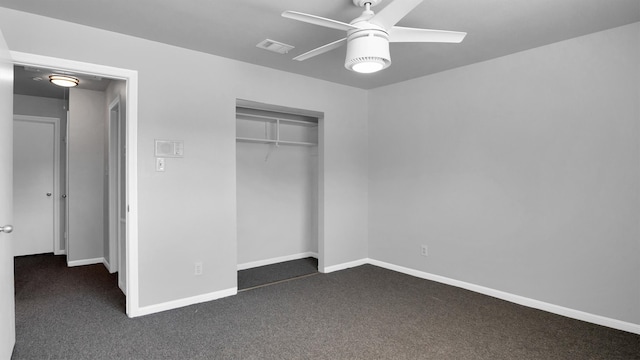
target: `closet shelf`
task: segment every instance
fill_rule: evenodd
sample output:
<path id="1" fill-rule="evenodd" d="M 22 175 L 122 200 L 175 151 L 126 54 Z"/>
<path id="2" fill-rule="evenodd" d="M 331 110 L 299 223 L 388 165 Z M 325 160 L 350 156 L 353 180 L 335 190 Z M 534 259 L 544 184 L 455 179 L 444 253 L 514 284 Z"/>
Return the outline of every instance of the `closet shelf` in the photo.
<path id="1" fill-rule="evenodd" d="M 264 144 L 314 146 L 318 145 L 317 137 L 318 126 L 317 122 L 301 120 L 287 119 L 271 116 L 255 114 L 244 112 L 236 112 L 236 124 L 245 123 L 241 131 L 237 126 L 237 135 L 236 140 L 239 142 L 247 142 Z M 256 130 L 260 129 L 260 124 L 264 124 L 264 134 L 262 135 Z"/>
<path id="2" fill-rule="evenodd" d="M 264 139 L 252 138 L 240 137 L 236 137 L 236 141 L 242 142 L 255 143 L 269 144 L 284 145 L 292 145 L 313 146 L 317 146 L 317 143 L 305 142 L 290 141 L 282 140 Z"/>
<path id="3" fill-rule="evenodd" d="M 309 121 L 297 120 L 280 118 L 272 117 L 261 115 L 250 114 L 238 112 L 236 114 L 236 118 L 243 120 L 247 120 L 254 121 L 275 123 L 276 122 L 292 124 L 309 127 L 317 127 L 319 123 Z"/>

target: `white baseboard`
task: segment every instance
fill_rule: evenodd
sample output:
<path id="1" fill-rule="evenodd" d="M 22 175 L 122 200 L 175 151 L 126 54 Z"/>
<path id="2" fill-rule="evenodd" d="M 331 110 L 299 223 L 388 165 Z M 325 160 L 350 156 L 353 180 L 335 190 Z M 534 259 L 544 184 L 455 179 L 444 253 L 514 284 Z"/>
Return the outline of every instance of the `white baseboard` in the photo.
<path id="1" fill-rule="evenodd" d="M 368 264 L 413 276 L 465 289 L 521 305 L 579 320 L 636 334 L 640 334 L 640 325 L 568 308 L 481 286 L 421 271 L 400 266 L 369 258 L 366 258 L 331 266 L 319 270 L 324 273 L 328 273 Z M 144 307 L 136 309 L 129 314 L 130 317 L 136 317 L 173 309 L 235 295 L 237 294 L 237 287 L 229 289 Z M 313 256 L 312 252 L 294 255 L 238 265 L 239 270 L 244 266 L 248 268 Z M 101 263 L 103 258 L 73 262 L 75 266 L 92 263 Z"/>
<path id="2" fill-rule="evenodd" d="M 469 283 L 445 277 L 424 272 L 392 264 L 372 259 L 366 259 L 369 264 L 421 278 L 465 289 L 528 307 L 537 309 L 575 319 L 637 334 L 640 334 L 640 324 L 636 324 L 605 317 L 548 303 L 501 291 Z"/>
<path id="3" fill-rule="evenodd" d="M 54 255 L 66 255 L 66 250 L 55 250 L 54 253 Z"/>
<path id="4" fill-rule="evenodd" d="M 332 272 L 346 269 L 359 266 L 370 263 L 370 259 L 366 258 L 362 259 L 361 259 L 349 262 L 331 266 L 325 267 L 323 268 L 325 269 L 319 269 L 320 272 L 325 273 L 330 273 Z"/>
<path id="5" fill-rule="evenodd" d="M 219 299 L 225 297 L 232 296 L 237 294 L 237 287 L 228 289 L 191 297 L 148 306 L 138 308 L 134 312 L 129 314 L 130 317 L 137 317 L 151 314 L 174 309 Z"/>
<path id="6" fill-rule="evenodd" d="M 102 262 L 103 264 L 110 273 L 111 273 L 111 268 L 110 263 L 105 259 L 107 258 L 103 258 L 103 262 Z"/>
<path id="7" fill-rule="evenodd" d="M 106 260 L 102 257 L 99 258 L 87 259 L 86 259 L 70 261 L 67 262 L 68 267 L 72 267 L 97 264 L 105 263 Z"/>
<path id="8" fill-rule="evenodd" d="M 107 258 L 103 258 L 103 263 L 107 270 L 112 274 L 116 272 L 114 268 L 113 270 L 110 264 L 106 259 Z"/>
<path id="9" fill-rule="evenodd" d="M 301 259 L 309 257 L 317 258 L 319 254 L 312 252 L 306 252 L 302 253 L 290 255 L 268 259 L 250 262 L 245 263 L 237 265 L 237 270 L 243 270 L 251 268 L 274 264 L 282 262 Z"/>

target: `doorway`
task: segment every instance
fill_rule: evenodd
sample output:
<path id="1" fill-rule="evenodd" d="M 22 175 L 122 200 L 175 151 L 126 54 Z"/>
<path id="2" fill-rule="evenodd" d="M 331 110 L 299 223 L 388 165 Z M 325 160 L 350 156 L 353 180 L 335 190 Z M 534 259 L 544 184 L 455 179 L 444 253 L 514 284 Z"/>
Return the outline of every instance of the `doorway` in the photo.
<path id="1" fill-rule="evenodd" d="M 119 181 L 122 192 L 120 199 L 126 199 L 119 208 L 119 217 L 124 211 L 124 216 L 127 226 L 119 231 L 123 234 L 120 254 L 119 258 L 125 259 L 119 268 L 126 269 L 123 279 L 123 283 L 119 283 L 126 295 L 126 314 L 131 317 L 140 316 L 137 279 L 138 267 L 137 247 L 138 243 L 137 235 L 138 231 L 137 206 L 137 91 L 137 72 L 130 70 L 43 56 L 17 52 L 11 52 L 11 56 L 15 65 L 53 69 L 65 73 L 74 73 L 120 80 L 125 82 L 125 94 L 121 98 L 127 105 L 125 109 L 121 105 L 118 110 L 124 110 L 121 114 L 126 114 L 126 121 L 120 124 L 122 129 L 119 133 L 118 139 L 126 144 L 121 148 L 126 148 L 126 152 L 122 151 L 122 157 L 119 174 L 125 180 Z"/>

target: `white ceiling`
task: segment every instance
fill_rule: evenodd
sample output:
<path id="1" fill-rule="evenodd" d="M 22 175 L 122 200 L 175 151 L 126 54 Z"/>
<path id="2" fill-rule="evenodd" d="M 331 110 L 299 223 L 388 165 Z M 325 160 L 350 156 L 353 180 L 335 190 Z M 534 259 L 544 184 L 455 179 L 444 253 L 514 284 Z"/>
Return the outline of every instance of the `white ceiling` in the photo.
<path id="1" fill-rule="evenodd" d="M 361 14 L 361 9 L 354 6 L 351 0 L 217 0 L 213 1 L 177 0 L 69 0 L 61 1 L 39 0 L 0 0 L 1 6 L 122 33 L 333 82 L 368 89 L 398 82 L 485 60 L 630 23 L 640 21 L 640 0 L 425 0 L 398 24 L 402 26 L 461 31 L 469 33 L 462 44 L 391 43 L 392 66 L 376 74 L 357 74 L 344 69 L 345 47 L 302 62 L 290 60 L 295 56 L 345 36 L 342 31 L 323 28 L 283 18 L 280 14 L 287 9 L 349 22 Z M 296 46 L 289 54 L 281 55 L 256 48 L 255 45 L 267 38 Z M 391 1 L 384 0 L 372 10 L 379 11 Z"/>

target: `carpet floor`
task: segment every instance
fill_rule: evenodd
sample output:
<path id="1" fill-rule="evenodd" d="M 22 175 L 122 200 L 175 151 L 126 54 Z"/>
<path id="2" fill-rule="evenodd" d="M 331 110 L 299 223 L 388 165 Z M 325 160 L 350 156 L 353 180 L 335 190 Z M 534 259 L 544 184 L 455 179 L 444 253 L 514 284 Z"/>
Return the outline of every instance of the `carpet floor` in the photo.
<path id="1" fill-rule="evenodd" d="M 461 289 L 417 278 L 369 265 L 326 274 L 310 276 L 242 292 L 235 296 L 133 319 L 124 314 L 125 298 L 117 287 L 116 278 L 99 265 L 66 268 L 64 257 L 49 255 L 16 257 L 16 320 L 17 342 L 12 359 L 493 359 L 640 359 L 640 336 L 540 311 Z"/>
<path id="2" fill-rule="evenodd" d="M 317 269 L 318 263 L 316 258 L 309 257 L 306 258 L 294 260 L 253 268 L 238 271 L 238 290 L 244 290 L 278 282 L 281 281 L 309 275 L 317 273 Z"/>

